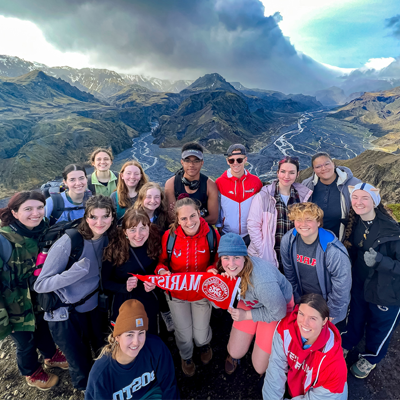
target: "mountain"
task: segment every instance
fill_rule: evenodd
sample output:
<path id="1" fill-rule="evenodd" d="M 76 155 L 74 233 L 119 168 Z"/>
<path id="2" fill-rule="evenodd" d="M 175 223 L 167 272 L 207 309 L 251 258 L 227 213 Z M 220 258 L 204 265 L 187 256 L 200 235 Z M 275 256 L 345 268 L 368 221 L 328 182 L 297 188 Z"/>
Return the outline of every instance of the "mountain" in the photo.
<path id="1" fill-rule="evenodd" d="M 180 94 L 185 96 L 206 91 L 228 91 L 240 95 L 240 92 L 238 91 L 219 74 L 217 73 L 213 73 L 211 74 L 207 74 L 201 77 L 196 80 L 189 86 L 180 92 Z"/>
<path id="2" fill-rule="evenodd" d="M 238 94 L 223 90 L 215 90 L 193 94 L 185 99 L 173 115 L 160 117 L 160 126 L 153 134 L 157 139 L 153 142 L 163 147 L 179 147 L 184 143 L 190 141 L 197 141 L 212 153 L 224 152 L 231 143 L 244 143 L 249 149 L 260 138 L 266 139 L 271 134 L 272 124 L 278 122 L 270 114 L 260 110 L 256 113 L 252 113 L 243 98 Z"/>
<path id="3" fill-rule="evenodd" d="M 341 105 L 346 103 L 347 97 L 342 89 L 338 87 L 335 86 L 315 92 L 315 96 L 317 100 L 318 101 L 325 106 L 330 106 Z"/>
<path id="4" fill-rule="evenodd" d="M 376 187 L 380 188 L 380 195 L 384 203 L 400 203 L 400 188 L 398 184 L 400 180 L 400 155 L 395 155 L 380 151 L 371 150 L 367 150 L 354 158 L 346 160 L 335 160 L 336 164 L 350 168 L 354 175 L 363 181 L 371 184 Z M 297 181 L 300 182 L 312 175 L 312 167 L 301 171 Z"/>
<path id="5" fill-rule="evenodd" d="M 387 151 L 396 151 L 400 146 L 400 86 L 389 90 L 371 93 L 364 93 L 362 96 L 358 97 L 329 115 L 330 117 L 348 121 L 366 127 L 372 132 L 374 136 L 379 137 L 372 143 L 376 146 Z"/>
<path id="6" fill-rule="evenodd" d="M 102 99 L 110 96 L 120 91 L 123 87 L 128 85 L 137 84 L 153 91 L 160 92 L 173 92 L 177 93 L 190 85 L 194 81 L 186 80 L 179 80 L 175 81 L 158 79 L 153 77 L 146 77 L 142 75 L 126 74 L 121 74 L 107 69 L 87 68 L 77 69 L 66 66 L 54 67 L 50 67 L 44 64 L 26 61 L 17 57 L 4 55 L 0 55 L 0 76 L 9 77 L 16 77 L 27 73 L 34 70 L 40 70 L 44 72 L 48 75 L 60 78 L 73 85 L 82 91 L 87 91 Z"/>

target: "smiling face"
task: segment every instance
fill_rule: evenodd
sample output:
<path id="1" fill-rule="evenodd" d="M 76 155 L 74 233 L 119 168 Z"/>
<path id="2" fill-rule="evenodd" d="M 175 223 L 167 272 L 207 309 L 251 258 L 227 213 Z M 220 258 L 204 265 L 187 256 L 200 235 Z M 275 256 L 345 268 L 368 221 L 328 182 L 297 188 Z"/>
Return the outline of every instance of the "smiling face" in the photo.
<path id="1" fill-rule="evenodd" d="M 82 171 L 72 171 L 68 173 L 67 178 L 66 180 L 63 180 L 64 184 L 68 187 L 70 193 L 75 194 L 77 195 L 82 194 L 86 191 L 87 185 L 87 179 L 85 173 Z"/>
<path id="2" fill-rule="evenodd" d="M 200 171 L 204 163 L 204 161 L 203 160 L 199 160 L 196 156 L 190 156 L 182 160 L 181 158 L 181 164 L 183 167 L 184 172 L 186 176 L 190 179 L 195 179 L 200 173 Z"/>
<path id="3" fill-rule="evenodd" d="M 326 156 L 323 156 L 316 158 L 313 163 L 313 169 L 316 175 L 320 178 L 322 182 L 326 181 L 330 181 L 334 177 L 335 173 L 334 163 L 327 157 Z"/>
<path id="4" fill-rule="evenodd" d="M 240 154 L 240 151 L 233 151 L 231 156 L 227 158 L 227 164 L 230 166 L 232 174 L 236 177 L 240 177 L 244 174 L 245 164 L 247 161 L 247 157 L 244 155 Z M 229 161 L 229 160 L 235 160 L 235 161 L 232 165 Z M 242 162 L 240 163 L 236 160 L 240 159 Z"/>
<path id="5" fill-rule="evenodd" d="M 112 161 L 109 155 L 105 152 L 100 152 L 96 154 L 94 161 L 94 163 L 92 164 L 97 171 L 105 171 L 109 170 L 112 164 Z"/>
<path id="6" fill-rule="evenodd" d="M 194 207 L 190 205 L 186 205 L 179 208 L 178 213 L 178 222 L 184 232 L 188 236 L 192 236 L 196 235 L 200 227 L 200 215 L 199 211 L 194 208 Z"/>
<path id="7" fill-rule="evenodd" d="M 312 238 L 317 236 L 318 234 L 318 229 L 320 225 L 320 223 L 314 218 L 310 215 L 308 214 L 304 214 L 303 218 L 294 220 L 294 225 L 296 229 L 302 237 L 303 238 Z"/>
<path id="8" fill-rule="evenodd" d="M 35 200 L 28 200 L 21 204 L 17 212 L 11 210 L 12 214 L 15 218 L 29 229 L 32 229 L 40 224 L 44 217 L 45 211 L 44 209 L 45 205 L 41 201 Z"/>
<path id="9" fill-rule="evenodd" d="M 225 272 L 230 276 L 235 277 L 243 270 L 245 262 L 245 257 L 243 256 L 221 256 L 221 264 Z"/>
<path id="10" fill-rule="evenodd" d="M 142 175 L 140 170 L 137 166 L 133 165 L 128 165 L 125 169 L 123 173 L 120 174 L 121 179 L 123 180 L 128 187 L 129 188 L 135 188 L 138 184 L 140 181 Z"/>
<path id="11" fill-rule="evenodd" d="M 154 211 L 160 206 L 161 202 L 161 191 L 156 188 L 147 189 L 146 196 L 143 201 L 143 206 L 145 210 L 150 211 Z"/>
<path id="12" fill-rule="evenodd" d="M 93 237 L 94 240 L 98 239 L 101 236 L 109 229 L 112 223 L 113 219 L 111 212 L 107 209 L 95 208 L 91 212 L 88 218 L 85 219 L 94 236 Z"/>
<path id="13" fill-rule="evenodd" d="M 374 203 L 371 196 L 370 197 L 369 193 L 363 190 L 356 190 L 352 193 L 351 198 L 351 202 L 353 210 L 354 208 L 355 213 L 361 216 L 367 216 L 373 214 L 374 210 Z"/>
<path id="14" fill-rule="evenodd" d="M 326 323 L 328 319 L 323 320 L 320 313 L 315 309 L 306 304 L 300 304 L 297 317 L 297 322 L 300 332 L 301 336 L 307 340 L 309 344 L 313 344 L 320 334 L 323 327 Z"/>
<path id="15" fill-rule="evenodd" d="M 128 238 L 129 242 L 132 247 L 140 247 L 144 245 L 144 244 L 147 240 L 149 236 L 150 231 L 150 227 L 147 225 L 143 225 L 141 221 L 137 225 L 126 230 L 124 230 L 124 232 Z"/>
<path id="16" fill-rule="evenodd" d="M 282 163 L 277 173 L 277 175 L 279 182 L 279 186 L 284 187 L 290 187 L 295 181 L 298 175 L 297 169 L 295 165 L 291 163 Z"/>
<path id="17" fill-rule="evenodd" d="M 131 331 L 125 332 L 115 338 L 118 341 L 120 350 L 119 354 L 117 354 L 117 361 L 123 364 L 127 364 L 134 360 L 137 356 L 144 345 L 146 340 L 146 330 L 133 330 Z"/>

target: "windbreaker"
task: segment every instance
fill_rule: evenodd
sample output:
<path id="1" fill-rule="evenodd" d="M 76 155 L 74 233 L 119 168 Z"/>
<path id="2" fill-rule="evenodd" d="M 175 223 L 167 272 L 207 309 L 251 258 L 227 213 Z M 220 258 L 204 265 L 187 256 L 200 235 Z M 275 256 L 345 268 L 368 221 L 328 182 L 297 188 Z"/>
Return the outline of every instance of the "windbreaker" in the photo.
<path id="1" fill-rule="evenodd" d="M 325 230 L 319 227 L 318 234 L 319 247 L 317 247 L 316 258 L 316 269 L 318 280 L 323 296 L 327 302 L 330 312 L 330 316 L 335 324 L 345 319 L 350 299 L 350 294 L 352 281 L 351 274 L 351 265 L 347 250 L 331 231 Z M 297 229 L 293 228 L 284 235 L 281 242 L 281 255 L 284 272 L 286 277 L 292 285 L 295 303 L 299 302 L 300 298 L 303 294 L 302 283 L 300 279 L 297 263 L 297 256 L 296 239 L 298 235 Z"/>
<path id="2" fill-rule="evenodd" d="M 323 328 L 318 338 L 310 348 L 304 349 L 297 321 L 298 305 L 293 312 L 280 321 L 275 331 L 273 341 L 271 354 L 263 388 L 263 400 L 284 400 L 285 384 L 287 380 L 289 393 L 293 400 L 347 400 L 347 369 L 341 345 L 340 333 L 334 325 L 328 321 Z"/>
<path id="3" fill-rule="evenodd" d="M 227 169 L 216 181 L 217 186 L 221 196 L 221 203 L 219 219 L 217 226 L 221 226 L 224 233 L 235 233 L 243 237 L 248 234 L 247 223 L 247 219 L 253 196 L 259 192 L 262 187 L 262 183 L 258 177 L 245 170 L 243 175 L 239 178 L 232 176 L 231 169 Z"/>

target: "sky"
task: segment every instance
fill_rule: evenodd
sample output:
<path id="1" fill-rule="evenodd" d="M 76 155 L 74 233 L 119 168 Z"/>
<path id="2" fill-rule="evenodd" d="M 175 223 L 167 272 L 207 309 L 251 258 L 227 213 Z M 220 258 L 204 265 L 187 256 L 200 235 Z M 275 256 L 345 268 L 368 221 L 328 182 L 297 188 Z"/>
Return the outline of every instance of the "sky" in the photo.
<path id="1" fill-rule="evenodd" d="M 239 81 L 252 87 L 262 87 L 287 91 L 310 91 L 319 89 L 332 82 L 334 77 L 358 68 L 364 72 L 373 69 L 380 71 L 392 63 L 400 62 L 400 9 L 393 0 L 262 0 L 154 0 L 12 0 L 0 0 L 0 54 L 12 55 L 51 66 L 66 65 L 77 68 L 88 67 L 107 68 L 122 72 L 140 73 L 170 79 L 194 79 L 207 72 L 219 72 L 229 80 Z"/>

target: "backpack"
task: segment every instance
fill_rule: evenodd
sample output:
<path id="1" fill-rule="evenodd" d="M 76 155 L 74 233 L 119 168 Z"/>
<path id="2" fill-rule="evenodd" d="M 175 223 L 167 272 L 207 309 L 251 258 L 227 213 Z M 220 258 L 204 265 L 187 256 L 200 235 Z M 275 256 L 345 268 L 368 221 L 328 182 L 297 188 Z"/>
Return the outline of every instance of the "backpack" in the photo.
<path id="1" fill-rule="evenodd" d="M 215 231 L 212 226 L 209 225 L 209 231 L 207 234 L 207 240 L 209 248 L 210 254 L 210 265 L 214 264 L 216 251 L 217 243 L 217 239 Z M 167 244 L 168 267 L 169 268 L 170 267 L 170 263 L 174 246 L 175 245 L 176 237 L 175 233 L 169 233 Z"/>
<path id="2" fill-rule="evenodd" d="M 12 245 L 0 232 L 0 258 L 3 262 L 3 269 L 5 265 L 6 266 L 11 257 L 13 248 L 12 249 Z"/>
<path id="3" fill-rule="evenodd" d="M 64 191 L 65 191 L 65 186 L 62 182 L 56 181 L 49 181 L 41 186 L 40 188 L 41 192 L 45 197 L 46 199 L 50 197 L 51 193 L 60 193 Z"/>

